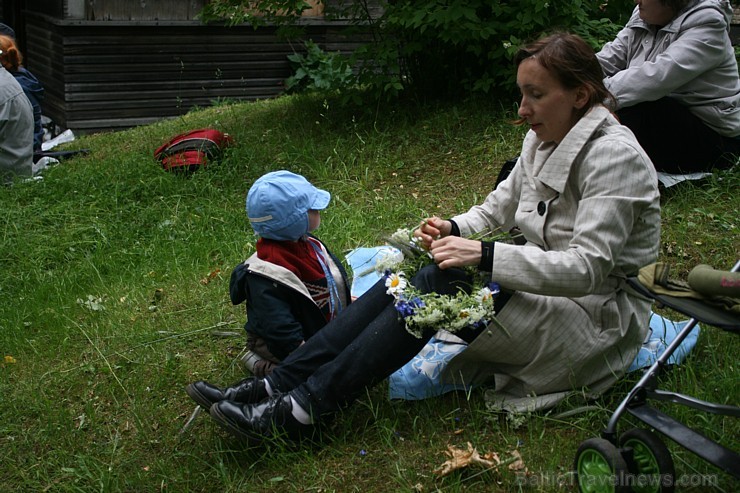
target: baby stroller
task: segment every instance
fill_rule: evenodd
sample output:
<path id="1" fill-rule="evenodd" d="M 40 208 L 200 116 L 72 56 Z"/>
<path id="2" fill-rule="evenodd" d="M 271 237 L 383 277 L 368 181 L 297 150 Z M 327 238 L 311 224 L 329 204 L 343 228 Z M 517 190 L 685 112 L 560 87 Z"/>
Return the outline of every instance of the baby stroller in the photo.
<path id="1" fill-rule="evenodd" d="M 657 378 L 674 352 L 699 322 L 736 333 L 740 328 L 740 316 L 696 299 L 656 294 L 646 288 L 634 277 L 628 281 L 633 289 L 665 306 L 692 317 L 658 359 L 647 370 L 612 415 L 600 438 L 592 438 L 582 442 L 577 451 L 574 463 L 576 482 L 580 491 L 585 493 L 612 492 L 664 493 L 674 491 L 676 479 L 673 460 L 668 449 L 657 433 L 645 428 L 634 428 L 617 436 L 617 422 L 625 412 L 722 470 L 740 480 L 740 455 L 649 405 L 648 399 L 670 402 L 704 412 L 735 417 L 740 417 L 740 407 L 707 402 L 679 393 L 664 391 L 657 388 Z M 732 272 L 740 271 L 740 260 L 733 267 Z"/>

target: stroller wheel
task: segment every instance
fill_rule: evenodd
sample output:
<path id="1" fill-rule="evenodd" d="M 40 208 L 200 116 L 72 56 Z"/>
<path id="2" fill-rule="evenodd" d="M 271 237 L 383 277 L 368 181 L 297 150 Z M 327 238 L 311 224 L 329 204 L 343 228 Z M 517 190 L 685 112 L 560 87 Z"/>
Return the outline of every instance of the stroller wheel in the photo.
<path id="1" fill-rule="evenodd" d="M 619 442 L 623 448 L 631 448 L 633 452 L 633 462 L 628 464 L 631 473 L 632 489 L 635 493 L 672 493 L 675 489 L 674 481 L 675 475 L 674 463 L 668 449 L 661 439 L 653 432 L 646 429 L 634 428 L 621 435 Z"/>
<path id="2" fill-rule="evenodd" d="M 630 491 L 627 484 L 626 477 L 628 473 L 627 465 L 618 448 L 610 442 L 601 438 L 591 438 L 581 443 L 578 449 L 574 463 L 576 482 L 579 491 L 583 493 L 624 493 Z"/>

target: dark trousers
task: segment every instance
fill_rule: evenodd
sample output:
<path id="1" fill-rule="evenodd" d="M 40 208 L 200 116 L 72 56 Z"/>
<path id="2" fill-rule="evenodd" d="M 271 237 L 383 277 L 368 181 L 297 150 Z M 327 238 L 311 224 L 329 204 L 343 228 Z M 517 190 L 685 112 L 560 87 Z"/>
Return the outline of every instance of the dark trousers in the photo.
<path id="1" fill-rule="evenodd" d="M 407 332 L 393 304 L 393 298 L 387 294 L 383 279 L 349 306 L 335 319 L 328 324 L 287 357 L 267 378 L 273 389 L 282 392 L 292 391 L 292 395 L 302 407 L 317 417 L 335 412 L 362 394 L 363 390 L 382 381 L 413 358 L 424 346 L 437 330 L 430 329 L 419 339 Z M 423 268 L 411 282 L 423 292 L 435 292 L 443 294 L 453 294 L 459 289 L 469 289 L 470 281 L 464 271 L 459 269 L 440 270 L 435 266 Z M 470 329 L 460 336 L 471 341 L 481 329 Z"/>
<path id="2" fill-rule="evenodd" d="M 707 126 L 685 106 L 670 98 L 663 98 L 656 101 L 642 103 L 616 111 L 617 115 L 622 124 L 630 128 L 652 161 L 657 171 L 675 174 L 709 171 L 713 169 L 726 169 L 734 164 L 740 154 L 740 140 L 722 136 Z"/>

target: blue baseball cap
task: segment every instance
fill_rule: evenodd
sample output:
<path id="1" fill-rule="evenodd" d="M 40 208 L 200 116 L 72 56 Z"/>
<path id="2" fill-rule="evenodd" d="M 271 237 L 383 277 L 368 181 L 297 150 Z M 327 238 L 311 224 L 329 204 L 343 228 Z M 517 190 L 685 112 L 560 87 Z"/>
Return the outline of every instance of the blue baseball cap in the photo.
<path id="1" fill-rule="evenodd" d="M 331 196 L 329 192 L 316 188 L 302 176 L 285 170 L 281 170 L 268 173 L 256 180 L 248 192 L 246 200 L 246 210 L 251 226 L 258 235 L 264 238 L 276 240 L 296 240 L 309 232 L 308 210 L 323 210 L 328 206 Z"/>

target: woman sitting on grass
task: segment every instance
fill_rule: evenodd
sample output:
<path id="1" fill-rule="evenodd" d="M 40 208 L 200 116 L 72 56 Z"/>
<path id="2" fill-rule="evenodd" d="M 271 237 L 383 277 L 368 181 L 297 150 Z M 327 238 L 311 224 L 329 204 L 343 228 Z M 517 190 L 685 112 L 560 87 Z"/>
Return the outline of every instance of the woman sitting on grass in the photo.
<path id="1" fill-rule="evenodd" d="M 12 74 L 21 86 L 33 109 L 34 126 L 33 139 L 33 149 L 34 153 L 40 153 L 42 149 L 43 138 L 44 134 L 41 121 L 42 115 L 41 104 L 44 98 L 44 88 L 35 76 L 22 65 L 23 57 L 20 51 L 17 47 L 15 40 L 10 36 L 0 35 L 0 62 L 4 68 Z"/>
<path id="2" fill-rule="evenodd" d="M 4 67 L 0 66 L 0 184 L 6 185 L 12 183 L 14 179 L 21 177 L 30 177 L 33 173 L 33 110 L 22 88 L 16 80 Z"/>
<path id="3" fill-rule="evenodd" d="M 633 360 L 648 329 L 650 302 L 631 293 L 625 284 L 625 276 L 636 274 L 640 267 L 656 261 L 660 234 L 659 198 L 656 173 L 651 162 L 630 131 L 619 123 L 602 103 L 610 97 L 603 84 L 603 73 L 592 49 L 578 36 L 558 33 L 522 48 L 516 55 L 517 83 L 522 95 L 518 115 L 531 129 L 525 137 L 520 157 L 510 176 L 481 203 L 447 221 L 436 217 L 425 219 L 414 233 L 437 263 L 420 270 L 411 283 L 423 292 L 453 293 L 472 284 L 464 267 L 477 267 L 504 290 L 495 301 L 496 317 L 505 330 L 492 323 L 489 327 L 469 326 L 456 333 L 470 345 L 447 366 L 446 377 L 473 385 L 493 383 L 501 397 L 537 396 L 584 388 L 595 394 L 609 387 L 623 374 Z M 280 363 L 266 379 L 251 377 L 225 389 L 200 381 L 187 386 L 209 402 L 211 417 L 232 434 L 255 441 L 282 434 L 294 439 L 314 435 L 335 413 L 410 360 L 436 331 L 432 327 L 416 338 L 408 330 L 382 280 Z M 526 244 L 492 243 L 469 239 L 482 231 L 509 231 L 515 224 L 521 231 Z"/>
<path id="4" fill-rule="evenodd" d="M 670 173 L 691 173 L 731 167 L 740 157 L 740 81 L 735 54 L 729 35 L 733 10 L 728 0 L 638 0 L 631 18 L 613 41 L 605 45 L 597 55 L 606 76 L 604 85 L 615 96 L 618 119 L 633 131 L 659 171 Z"/>

